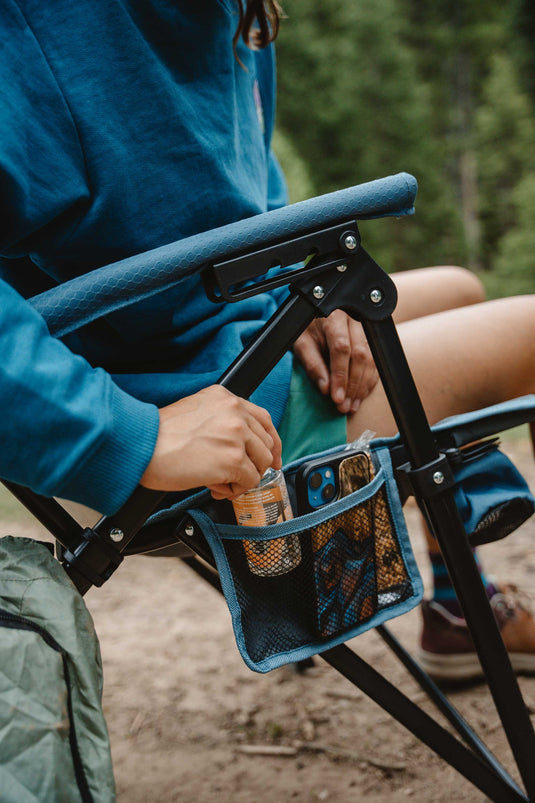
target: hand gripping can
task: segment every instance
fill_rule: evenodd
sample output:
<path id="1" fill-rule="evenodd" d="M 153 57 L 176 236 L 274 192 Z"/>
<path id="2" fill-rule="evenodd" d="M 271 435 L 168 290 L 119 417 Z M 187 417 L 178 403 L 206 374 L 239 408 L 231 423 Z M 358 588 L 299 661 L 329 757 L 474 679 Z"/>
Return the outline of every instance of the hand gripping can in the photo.
<path id="1" fill-rule="evenodd" d="M 241 495 L 232 503 L 238 524 L 242 526 L 269 526 L 293 518 L 292 511 L 283 472 L 280 470 L 268 469 L 257 487 Z M 249 568 L 255 574 L 262 576 L 275 576 L 289 572 L 297 566 L 301 559 L 300 543 L 297 534 L 265 541 L 255 540 L 244 540 L 243 544 Z"/>

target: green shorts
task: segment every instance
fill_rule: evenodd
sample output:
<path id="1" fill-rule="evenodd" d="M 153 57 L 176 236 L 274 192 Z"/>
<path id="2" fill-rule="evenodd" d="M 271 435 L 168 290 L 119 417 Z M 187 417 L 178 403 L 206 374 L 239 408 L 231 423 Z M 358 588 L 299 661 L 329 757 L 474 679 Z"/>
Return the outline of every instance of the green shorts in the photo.
<path id="1" fill-rule="evenodd" d="M 300 363 L 294 360 L 288 401 L 278 430 L 282 443 L 282 453 L 283 465 L 291 461 L 347 442 L 347 417 L 340 413 L 330 398 L 323 395 L 311 381 Z"/>

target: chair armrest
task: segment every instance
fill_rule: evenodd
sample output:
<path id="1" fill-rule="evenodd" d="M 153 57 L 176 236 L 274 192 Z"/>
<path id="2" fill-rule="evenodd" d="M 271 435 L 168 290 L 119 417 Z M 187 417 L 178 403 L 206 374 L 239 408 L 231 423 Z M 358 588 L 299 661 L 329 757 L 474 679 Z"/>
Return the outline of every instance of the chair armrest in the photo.
<path id="1" fill-rule="evenodd" d="M 31 299 L 33 306 L 45 319 L 52 334 L 62 336 L 88 323 L 117 309 L 145 299 L 165 290 L 208 265 L 263 246 L 274 244 L 289 237 L 297 237 L 322 228 L 349 220 L 413 214 L 417 185 L 416 180 L 410 174 L 400 173 L 394 175 L 290 205 L 207 231 L 97 269 L 58 286 Z"/>

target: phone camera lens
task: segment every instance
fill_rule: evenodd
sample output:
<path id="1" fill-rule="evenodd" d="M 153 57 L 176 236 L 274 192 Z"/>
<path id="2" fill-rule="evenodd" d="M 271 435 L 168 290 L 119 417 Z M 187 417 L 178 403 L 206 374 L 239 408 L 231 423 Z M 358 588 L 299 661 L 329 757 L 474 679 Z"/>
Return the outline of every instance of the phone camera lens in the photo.
<path id="1" fill-rule="evenodd" d="M 325 502 L 332 500 L 335 494 L 335 488 L 333 484 L 328 484 L 323 487 L 321 494 L 322 498 Z"/>
<path id="2" fill-rule="evenodd" d="M 309 481 L 310 488 L 313 490 L 317 490 L 321 486 L 322 482 L 322 476 L 320 472 L 315 472 L 311 474 Z"/>

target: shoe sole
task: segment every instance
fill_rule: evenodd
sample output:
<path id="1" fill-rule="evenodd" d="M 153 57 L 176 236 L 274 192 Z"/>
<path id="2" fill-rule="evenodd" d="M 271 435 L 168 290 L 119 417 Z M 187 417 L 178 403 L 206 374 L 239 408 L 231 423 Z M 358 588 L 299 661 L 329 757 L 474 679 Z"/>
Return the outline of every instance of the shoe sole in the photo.
<path id="1" fill-rule="evenodd" d="M 473 653 L 446 655 L 428 652 L 420 649 L 417 654 L 417 660 L 424 671 L 433 679 L 457 681 L 485 677 L 477 655 Z M 535 655 L 523 653 L 508 653 L 515 673 L 535 673 Z"/>

